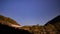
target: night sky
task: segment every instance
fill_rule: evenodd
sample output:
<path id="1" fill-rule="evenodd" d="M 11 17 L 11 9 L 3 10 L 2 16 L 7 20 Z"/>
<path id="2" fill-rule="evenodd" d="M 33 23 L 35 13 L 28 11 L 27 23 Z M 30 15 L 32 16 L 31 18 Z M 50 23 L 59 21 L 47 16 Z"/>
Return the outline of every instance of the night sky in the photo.
<path id="1" fill-rule="evenodd" d="M 60 0 L 0 0 L 0 14 L 5 16 L 8 17 L 9 17 L 13 19 L 19 23 L 19 24 L 23 26 L 24 25 L 34 25 L 38 24 L 43 25 L 47 23 L 48 21 L 59 15 L 60 15 Z"/>

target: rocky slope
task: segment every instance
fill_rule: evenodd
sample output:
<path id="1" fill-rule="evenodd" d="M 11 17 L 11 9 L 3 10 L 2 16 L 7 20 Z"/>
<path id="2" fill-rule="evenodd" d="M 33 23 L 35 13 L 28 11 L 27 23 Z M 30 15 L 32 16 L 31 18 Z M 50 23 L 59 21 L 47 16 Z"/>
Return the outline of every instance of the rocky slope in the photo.
<path id="1" fill-rule="evenodd" d="M 60 15 L 56 17 L 45 24 L 45 26 L 48 26 L 50 24 L 54 26 L 59 32 L 60 30 Z"/>
<path id="2" fill-rule="evenodd" d="M 60 15 L 56 17 L 50 21 L 46 23 L 44 26 L 42 26 L 38 24 L 37 25 L 33 25 L 33 26 L 23 26 L 21 27 L 15 20 L 12 19 L 4 16 L 0 15 L 0 32 L 4 31 L 5 32 L 5 31 L 8 31 L 6 32 L 7 33 L 7 32 L 11 32 L 11 30 L 12 30 L 12 33 L 19 33 L 20 32 L 20 33 L 26 32 L 24 34 L 26 33 L 27 34 L 29 32 L 31 34 L 33 33 L 33 34 L 60 34 Z M 15 28 L 15 27 L 17 27 Z M 12 29 L 11 29 L 12 28 Z"/>
<path id="3" fill-rule="evenodd" d="M 14 20 L 10 18 L 0 15 L 0 34 L 33 34 L 28 31 L 29 30 L 20 29 L 21 27 L 21 25 L 20 25 Z"/>
<path id="4" fill-rule="evenodd" d="M 5 25 L 12 24 L 19 25 L 20 26 L 16 21 L 10 18 L 0 15 L 0 22 L 3 24 L 7 24 Z"/>

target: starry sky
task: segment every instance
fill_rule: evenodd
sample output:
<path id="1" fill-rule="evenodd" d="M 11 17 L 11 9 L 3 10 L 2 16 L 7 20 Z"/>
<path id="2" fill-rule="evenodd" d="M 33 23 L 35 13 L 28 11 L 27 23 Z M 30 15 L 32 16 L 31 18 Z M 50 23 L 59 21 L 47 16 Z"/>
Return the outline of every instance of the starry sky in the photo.
<path id="1" fill-rule="evenodd" d="M 23 26 L 24 25 L 34 25 L 38 24 L 43 25 L 45 24 L 52 19 L 57 16 L 60 15 L 60 0 L 0 0 L 0 15 L 5 15 L 3 16 L 9 17 L 13 19 L 19 23 L 19 24 Z"/>

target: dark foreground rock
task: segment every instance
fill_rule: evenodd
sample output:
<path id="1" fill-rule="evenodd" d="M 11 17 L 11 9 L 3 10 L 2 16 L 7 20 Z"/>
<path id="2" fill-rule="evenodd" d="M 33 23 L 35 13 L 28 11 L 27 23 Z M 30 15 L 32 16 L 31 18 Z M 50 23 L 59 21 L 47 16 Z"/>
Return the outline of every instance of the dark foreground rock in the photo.
<path id="1" fill-rule="evenodd" d="M 16 29 L 12 27 L 8 27 L 10 26 L 0 24 L 0 34 L 33 34 L 29 32 L 30 31 L 20 29 Z"/>

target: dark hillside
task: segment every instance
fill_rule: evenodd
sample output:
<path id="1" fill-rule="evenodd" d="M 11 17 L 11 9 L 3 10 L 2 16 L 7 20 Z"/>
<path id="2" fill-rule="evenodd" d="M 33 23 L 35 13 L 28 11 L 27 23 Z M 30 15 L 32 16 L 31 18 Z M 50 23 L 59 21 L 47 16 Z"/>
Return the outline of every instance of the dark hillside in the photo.
<path id="1" fill-rule="evenodd" d="M 21 29 L 17 29 L 10 27 L 6 25 L 2 25 L 0 22 L 0 34 L 33 34 L 29 32 L 29 31 Z"/>
<path id="2" fill-rule="evenodd" d="M 49 24 L 56 25 L 60 24 L 60 15 L 56 17 L 51 20 L 45 24 L 46 26 L 49 22 Z"/>
<path id="3" fill-rule="evenodd" d="M 60 15 L 56 17 L 50 21 L 45 24 L 44 26 L 49 26 L 49 24 L 53 25 L 58 32 L 59 34 L 60 32 Z"/>
<path id="4" fill-rule="evenodd" d="M 0 15 L 0 22 L 1 20 L 7 22 L 8 22 L 12 24 L 19 25 L 16 21 L 10 18 Z"/>

